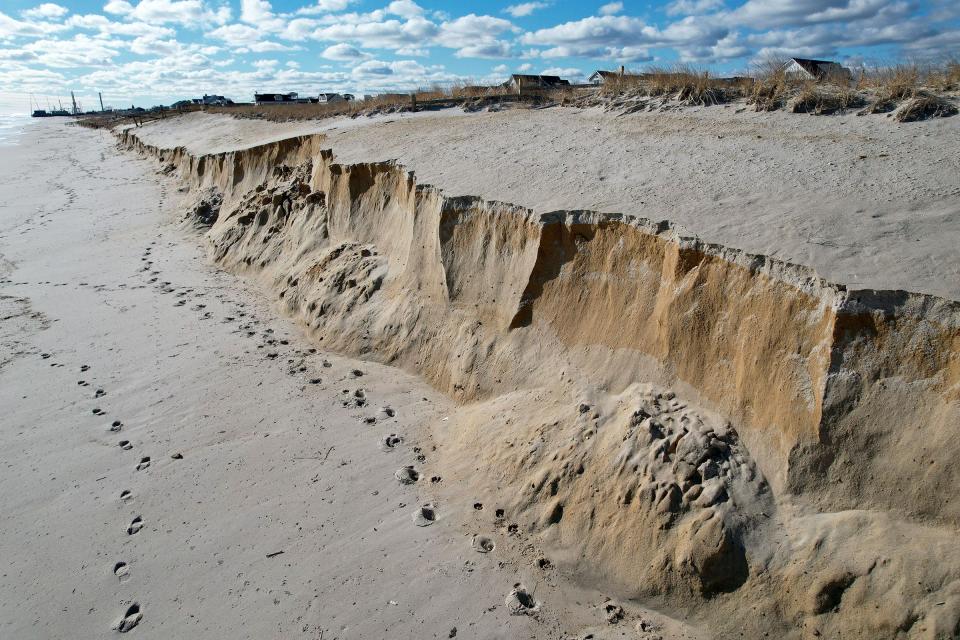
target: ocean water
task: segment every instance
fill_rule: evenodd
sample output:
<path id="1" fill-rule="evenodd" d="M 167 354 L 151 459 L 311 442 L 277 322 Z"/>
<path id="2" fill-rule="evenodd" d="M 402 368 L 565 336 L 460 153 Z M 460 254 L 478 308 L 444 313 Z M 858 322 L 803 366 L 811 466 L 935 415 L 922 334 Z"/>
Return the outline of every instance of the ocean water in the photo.
<path id="1" fill-rule="evenodd" d="M 31 120 L 30 115 L 12 114 L 0 113 L 0 146 L 6 146 L 15 145 L 26 127 L 30 126 Z"/>

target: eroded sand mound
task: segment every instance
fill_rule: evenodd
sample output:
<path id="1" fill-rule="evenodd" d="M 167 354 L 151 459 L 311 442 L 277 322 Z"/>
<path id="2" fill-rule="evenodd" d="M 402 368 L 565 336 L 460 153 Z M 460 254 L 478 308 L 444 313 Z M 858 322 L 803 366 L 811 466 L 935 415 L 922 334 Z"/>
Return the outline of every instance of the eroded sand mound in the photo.
<path id="1" fill-rule="evenodd" d="M 957 430 L 960 419 L 960 304 L 901 291 L 848 291 L 801 267 L 684 237 L 666 223 L 579 211 L 544 214 L 470 197 L 448 198 L 393 163 L 337 165 L 320 136 L 304 136 L 241 151 L 204 156 L 148 147 L 127 131 L 121 141 L 177 170 L 192 191 L 187 221 L 204 228 L 216 263 L 266 282 L 287 309 L 323 346 L 413 369 L 461 402 L 461 409 L 437 429 L 448 477 L 504 508 L 504 519 L 518 524 L 505 532 L 550 550 L 561 567 L 583 580 L 707 622 L 720 638 L 738 632 L 796 637 L 953 637 L 960 633 L 960 554 L 955 543 L 960 513 Z"/>

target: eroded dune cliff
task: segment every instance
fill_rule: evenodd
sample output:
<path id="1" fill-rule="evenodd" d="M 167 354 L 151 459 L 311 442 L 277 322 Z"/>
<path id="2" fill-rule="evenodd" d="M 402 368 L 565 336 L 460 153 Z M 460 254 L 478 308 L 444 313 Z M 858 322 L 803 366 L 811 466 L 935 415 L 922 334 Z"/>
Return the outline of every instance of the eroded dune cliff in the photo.
<path id="1" fill-rule="evenodd" d="M 802 637 L 956 637 L 960 632 L 960 553 L 955 546 L 960 513 L 957 431 L 960 427 L 960 302 L 902 291 L 851 290 L 825 281 L 805 267 L 702 242 L 665 222 L 585 211 L 560 211 L 539 215 L 509 204 L 445 195 L 394 163 L 338 164 L 319 135 L 293 138 L 238 151 L 202 156 L 143 144 L 130 129 L 120 134 L 122 145 L 156 158 L 189 188 L 186 221 L 203 229 L 217 265 L 262 280 L 323 347 L 372 358 L 415 371 L 460 402 L 460 410 L 438 429 L 449 476 L 504 507 L 504 516 L 578 578 L 710 624 L 720 638 L 734 632 Z M 749 619 L 732 615 L 750 609 Z"/>

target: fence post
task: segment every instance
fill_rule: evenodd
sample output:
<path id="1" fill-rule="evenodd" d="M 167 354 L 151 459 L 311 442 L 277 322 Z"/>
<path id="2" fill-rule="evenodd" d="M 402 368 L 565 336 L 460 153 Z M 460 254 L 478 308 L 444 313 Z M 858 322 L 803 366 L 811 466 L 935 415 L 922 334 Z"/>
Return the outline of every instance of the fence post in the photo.
<path id="1" fill-rule="evenodd" d="M 411 94 L 412 110 L 415 112 L 417 108 L 417 103 L 416 92 L 412 93 Z"/>

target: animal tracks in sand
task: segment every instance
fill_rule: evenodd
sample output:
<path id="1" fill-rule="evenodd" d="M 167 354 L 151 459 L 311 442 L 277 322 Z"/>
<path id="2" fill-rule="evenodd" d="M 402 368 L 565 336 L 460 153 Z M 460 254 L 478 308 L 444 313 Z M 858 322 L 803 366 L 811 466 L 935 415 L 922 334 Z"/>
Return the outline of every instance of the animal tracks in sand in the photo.
<path id="1" fill-rule="evenodd" d="M 395 434 L 390 434 L 383 437 L 380 441 L 380 448 L 384 451 L 392 451 L 403 443 L 404 439 L 401 435 Z"/>
<path id="2" fill-rule="evenodd" d="M 136 468 L 137 472 L 138 471 L 144 470 L 150 467 L 151 461 L 150 456 L 145 456 L 141 458 L 141 459 Z"/>

